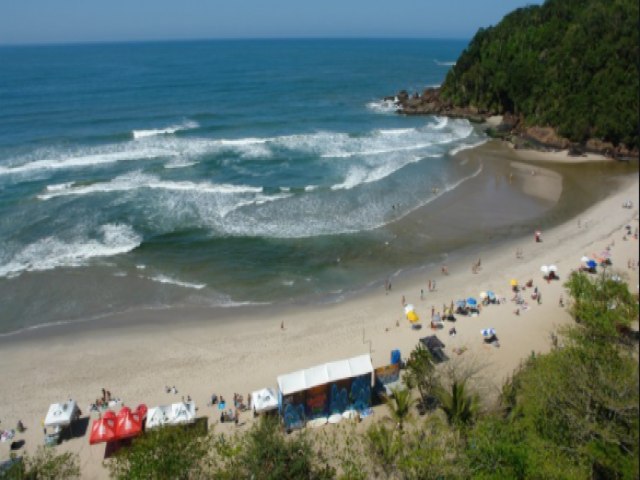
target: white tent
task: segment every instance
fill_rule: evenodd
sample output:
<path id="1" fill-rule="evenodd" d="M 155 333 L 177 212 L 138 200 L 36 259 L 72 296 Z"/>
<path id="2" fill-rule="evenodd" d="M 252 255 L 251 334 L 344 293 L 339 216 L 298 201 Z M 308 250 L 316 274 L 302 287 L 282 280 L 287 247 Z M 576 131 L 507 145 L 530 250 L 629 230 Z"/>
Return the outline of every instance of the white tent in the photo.
<path id="1" fill-rule="evenodd" d="M 149 429 L 169 424 L 179 424 L 192 422 L 195 418 L 196 415 L 195 402 L 181 402 L 166 406 L 159 406 L 148 409 L 146 420 L 146 428 Z"/>
<path id="2" fill-rule="evenodd" d="M 252 392 L 251 397 L 251 403 L 252 408 L 255 413 L 260 413 L 277 409 L 278 407 L 278 399 L 274 389 L 272 388 L 265 388 L 260 390 Z"/>
<path id="3" fill-rule="evenodd" d="M 316 386 L 330 383 L 345 379 L 373 373 L 373 369 L 370 354 L 365 354 L 353 358 L 327 363 L 306 369 L 279 376 L 277 377 L 278 387 L 282 395 L 288 395 L 299 391 L 303 391 Z"/>
<path id="4" fill-rule="evenodd" d="M 171 416 L 170 423 L 175 424 L 187 423 L 192 422 L 195 418 L 195 402 L 179 402 L 171 405 Z"/>
<path id="5" fill-rule="evenodd" d="M 46 427 L 62 427 L 70 425 L 70 423 L 78 417 L 79 411 L 77 404 L 74 400 L 70 400 L 64 403 L 57 403 L 51 404 L 45 418 L 44 425 Z"/>

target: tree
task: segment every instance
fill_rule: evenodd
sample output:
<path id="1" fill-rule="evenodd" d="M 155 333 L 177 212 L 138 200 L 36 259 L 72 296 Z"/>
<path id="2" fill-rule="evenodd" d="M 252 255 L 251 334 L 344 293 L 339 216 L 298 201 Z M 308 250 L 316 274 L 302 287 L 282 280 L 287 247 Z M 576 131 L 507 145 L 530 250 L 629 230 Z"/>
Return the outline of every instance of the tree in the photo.
<path id="1" fill-rule="evenodd" d="M 303 478 L 313 480 L 331 479 L 335 477 L 335 470 L 320 459 L 314 452 L 312 443 L 308 440 L 304 433 L 294 434 L 290 438 L 285 438 L 277 418 L 263 417 L 248 432 L 231 442 L 236 448 L 229 449 L 227 444 L 224 455 L 223 465 L 217 473 L 217 477 L 226 479 L 249 478 L 292 480 Z M 220 443 L 218 443 L 218 452 L 221 452 Z"/>
<path id="2" fill-rule="evenodd" d="M 406 422 L 411 416 L 411 407 L 415 401 L 411 397 L 411 389 L 403 389 L 397 388 L 392 390 L 392 394 L 384 400 L 387 406 L 392 419 L 396 424 L 398 430 L 402 431 L 405 420 Z"/>
<path id="3" fill-rule="evenodd" d="M 25 455 L 21 461 L 16 461 L 8 470 L 0 472 L 0 478 L 15 480 L 21 479 L 30 480 L 62 480 L 80 478 L 80 471 L 78 455 L 69 452 L 58 454 L 57 455 L 55 449 L 39 446 L 34 456 Z"/>
<path id="4" fill-rule="evenodd" d="M 134 439 L 130 447 L 120 449 L 107 464 L 111 477 L 118 479 L 140 479 L 144 478 L 165 479 L 189 479 L 202 477 L 207 470 L 206 465 L 211 445 L 211 437 L 203 431 L 191 426 L 168 426 L 148 431 L 142 436 Z"/>
<path id="5" fill-rule="evenodd" d="M 438 384 L 438 379 L 433 359 L 429 351 L 420 342 L 417 347 L 412 351 L 406 363 L 406 370 L 403 378 L 408 387 L 417 389 L 420 397 L 420 408 L 426 410 L 433 402 L 434 397 L 433 394 Z"/>
<path id="6" fill-rule="evenodd" d="M 466 380 L 459 380 L 454 378 L 449 391 L 443 388 L 438 389 L 438 398 L 440 403 L 440 407 L 444 412 L 450 425 L 457 427 L 463 427 L 469 425 L 473 422 L 477 412 L 479 401 L 478 396 L 467 393 Z"/>

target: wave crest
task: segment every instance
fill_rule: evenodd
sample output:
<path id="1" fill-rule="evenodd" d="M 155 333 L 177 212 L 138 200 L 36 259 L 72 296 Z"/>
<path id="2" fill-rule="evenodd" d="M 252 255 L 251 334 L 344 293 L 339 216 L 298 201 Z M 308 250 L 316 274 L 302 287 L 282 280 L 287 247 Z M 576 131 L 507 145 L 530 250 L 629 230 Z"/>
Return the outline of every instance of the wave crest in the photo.
<path id="1" fill-rule="evenodd" d="M 164 135 L 168 135 L 173 134 L 179 131 L 189 130 L 198 128 L 199 124 L 194 121 L 187 121 L 181 124 L 174 125 L 158 129 L 136 130 L 132 130 L 132 135 L 134 139 L 139 139 L 153 136 Z"/>

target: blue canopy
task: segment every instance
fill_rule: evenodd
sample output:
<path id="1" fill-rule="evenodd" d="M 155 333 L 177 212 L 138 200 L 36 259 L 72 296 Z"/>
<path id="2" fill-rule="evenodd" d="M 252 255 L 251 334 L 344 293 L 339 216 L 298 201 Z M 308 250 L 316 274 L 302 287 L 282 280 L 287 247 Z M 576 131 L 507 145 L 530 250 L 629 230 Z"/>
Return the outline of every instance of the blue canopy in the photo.
<path id="1" fill-rule="evenodd" d="M 456 306 L 462 308 L 463 308 L 467 305 L 466 304 L 465 300 L 457 300 L 455 303 Z"/>
<path id="2" fill-rule="evenodd" d="M 596 268 L 597 264 L 597 262 L 596 261 L 591 259 L 592 260 L 587 261 L 586 264 L 588 268 L 592 269 Z"/>
<path id="3" fill-rule="evenodd" d="M 477 301 L 473 297 L 469 297 L 468 299 L 467 297 L 466 303 L 470 306 L 475 306 L 477 305 Z"/>
<path id="4" fill-rule="evenodd" d="M 496 298 L 495 293 L 492 291 L 487 291 L 487 294 L 488 298 L 492 300 Z"/>

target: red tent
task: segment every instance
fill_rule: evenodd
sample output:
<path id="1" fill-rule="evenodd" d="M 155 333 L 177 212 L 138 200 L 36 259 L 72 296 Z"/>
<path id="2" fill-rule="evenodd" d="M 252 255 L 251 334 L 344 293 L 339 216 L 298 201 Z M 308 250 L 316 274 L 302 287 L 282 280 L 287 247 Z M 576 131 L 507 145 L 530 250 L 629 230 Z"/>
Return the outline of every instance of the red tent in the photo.
<path id="1" fill-rule="evenodd" d="M 138 436 L 142 430 L 142 425 L 139 417 L 136 413 L 135 416 L 128 407 L 123 407 L 117 414 L 115 433 L 117 439 L 123 439 Z"/>
<path id="2" fill-rule="evenodd" d="M 146 415 L 148 410 L 146 404 L 139 404 L 136 408 L 135 413 L 137 413 L 141 422 L 146 418 Z"/>
<path id="3" fill-rule="evenodd" d="M 110 442 L 116 438 L 115 427 L 115 420 L 112 418 L 107 418 L 106 416 L 93 421 L 90 437 L 89 441 L 91 445 L 103 442 Z"/>
<path id="4" fill-rule="evenodd" d="M 116 420 L 116 414 L 111 410 L 106 410 L 102 416 L 102 418 L 106 419 L 107 420 Z"/>

